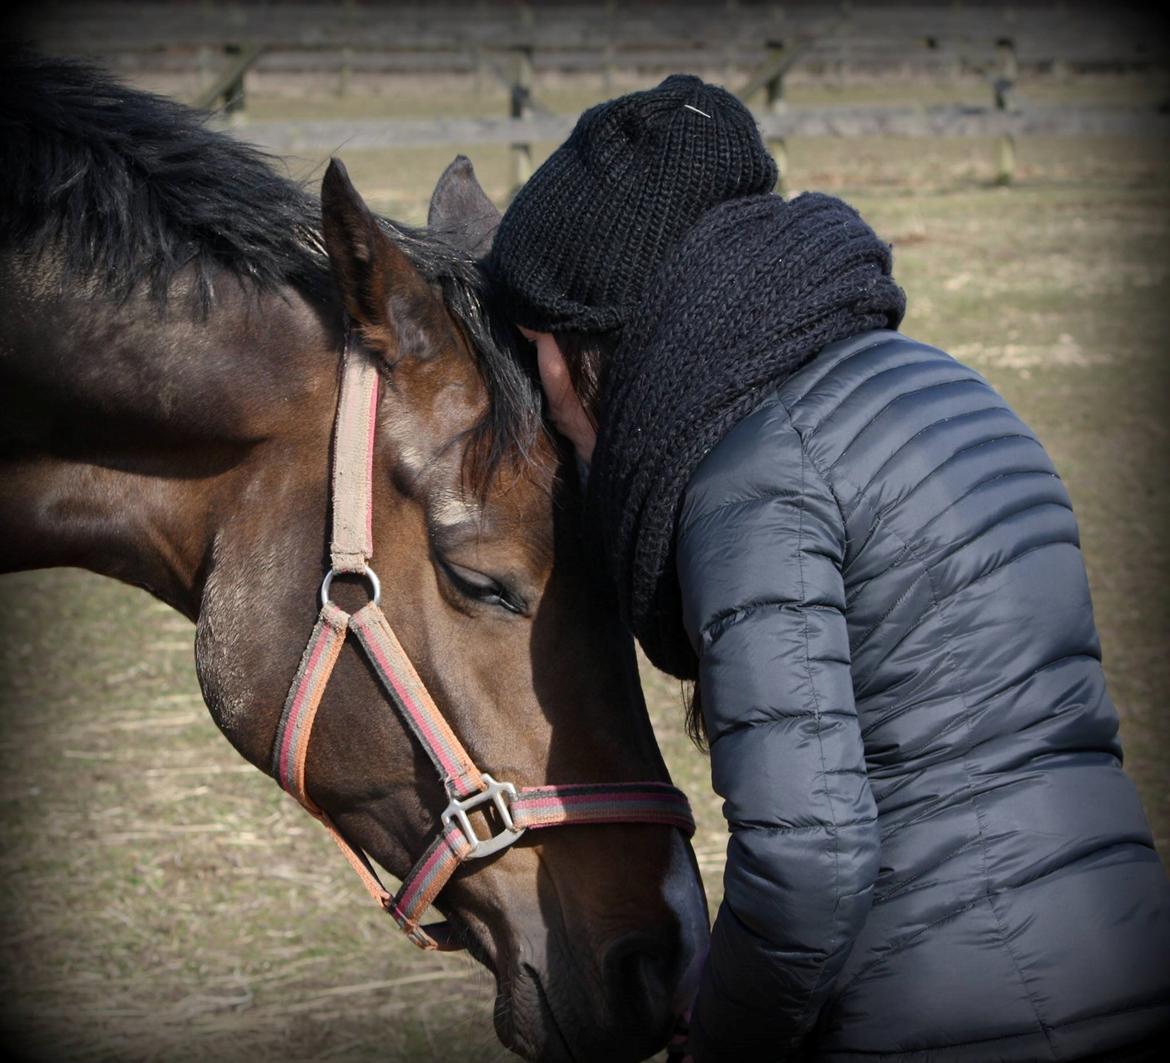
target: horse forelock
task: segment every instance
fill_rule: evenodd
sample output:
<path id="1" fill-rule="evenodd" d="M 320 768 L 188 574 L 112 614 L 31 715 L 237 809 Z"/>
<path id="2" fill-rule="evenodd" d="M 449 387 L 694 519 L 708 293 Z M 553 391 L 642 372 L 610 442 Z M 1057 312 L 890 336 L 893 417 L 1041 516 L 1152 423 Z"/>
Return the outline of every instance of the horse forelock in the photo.
<path id="1" fill-rule="evenodd" d="M 530 467 L 546 464 L 549 448 L 540 446 L 548 437 L 535 359 L 531 350 L 519 340 L 518 332 L 493 308 L 493 291 L 478 261 L 443 237 L 425 228 L 413 228 L 385 218 L 378 218 L 384 230 L 409 259 L 414 267 L 438 289 L 449 314 L 458 325 L 471 351 L 488 398 L 482 417 L 451 444 L 462 444 L 466 483 L 483 498 L 503 465 Z"/>

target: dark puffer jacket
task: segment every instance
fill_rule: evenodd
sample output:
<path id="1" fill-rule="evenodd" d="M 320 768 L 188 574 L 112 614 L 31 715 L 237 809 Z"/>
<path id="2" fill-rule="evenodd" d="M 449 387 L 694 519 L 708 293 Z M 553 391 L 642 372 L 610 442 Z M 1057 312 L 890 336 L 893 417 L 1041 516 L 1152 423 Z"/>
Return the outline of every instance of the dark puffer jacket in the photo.
<path id="1" fill-rule="evenodd" d="M 979 375 L 941 352 L 887 331 L 831 345 L 746 418 L 705 458 L 687 486 L 676 543 L 686 626 L 700 659 L 702 705 L 710 736 L 713 779 L 731 828 L 725 889 L 691 1029 L 697 1059 L 776 1059 L 799 1052 L 817 1060 L 1067 1060 L 1155 1037 L 1170 1025 L 1170 891 L 1133 784 L 1121 770 L 1117 715 L 1106 691 L 1077 529 L 1066 491 L 1038 440 Z"/>

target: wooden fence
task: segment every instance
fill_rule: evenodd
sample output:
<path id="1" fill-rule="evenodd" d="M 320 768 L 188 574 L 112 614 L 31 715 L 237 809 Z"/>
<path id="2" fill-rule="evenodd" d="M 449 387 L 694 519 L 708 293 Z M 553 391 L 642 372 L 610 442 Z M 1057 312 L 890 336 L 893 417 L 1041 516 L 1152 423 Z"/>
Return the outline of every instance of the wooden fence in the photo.
<path id="1" fill-rule="evenodd" d="M 800 46 L 803 65 L 860 68 L 910 64 L 944 69 L 994 64 L 999 40 L 1011 39 L 1018 63 L 1025 67 L 1061 65 L 1072 67 L 1165 64 L 1170 56 L 1170 38 L 1152 5 L 1040 2 L 1004 4 L 947 2 L 914 4 L 713 2 L 567 3 L 488 2 L 370 3 L 215 2 L 160 3 L 49 1 L 23 7 L 23 31 L 57 50 L 118 57 L 137 64 L 174 65 L 188 62 L 191 51 L 222 52 L 225 45 L 260 45 L 266 50 L 258 69 L 305 70 L 348 66 L 381 71 L 470 71 L 501 53 L 529 50 L 535 69 L 690 68 L 724 65 L 754 66 L 767 60 L 776 47 Z"/>
<path id="2" fill-rule="evenodd" d="M 905 5 L 715 2 L 604 3 L 450 2 L 429 4 L 214 2 L 175 4 L 48 0 L 25 18 L 24 35 L 52 50 L 96 56 L 117 67 L 202 70 L 204 86 L 192 103 L 242 119 L 249 71 L 335 72 L 338 93 L 349 92 L 354 71 L 462 71 L 501 81 L 508 87 L 506 118 L 251 123 L 247 137 L 276 151 L 453 144 L 511 143 L 517 186 L 531 174 L 532 142 L 563 139 L 574 120 L 542 109 L 533 90 L 537 72 L 553 69 L 600 72 L 610 78 L 617 69 L 720 69 L 737 77 L 731 84 L 745 101 L 757 106 L 761 126 L 784 172 L 788 137 L 795 136 L 997 136 L 1000 181 L 1011 181 L 1018 136 L 1127 133 L 1166 136 L 1165 113 L 1106 107 L 1049 108 L 1016 105 L 1014 90 L 1019 71 L 1170 66 L 1170 36 L 1150 6 L 1035 3 L 1012 5 L 958 3 Z M 785 81 L 796 67 L 823 71 L 915 69 L 948 75 L 978 72 L 989 86 L 984 107 L 936 106 L 794 107 L 786 101 Z"/>

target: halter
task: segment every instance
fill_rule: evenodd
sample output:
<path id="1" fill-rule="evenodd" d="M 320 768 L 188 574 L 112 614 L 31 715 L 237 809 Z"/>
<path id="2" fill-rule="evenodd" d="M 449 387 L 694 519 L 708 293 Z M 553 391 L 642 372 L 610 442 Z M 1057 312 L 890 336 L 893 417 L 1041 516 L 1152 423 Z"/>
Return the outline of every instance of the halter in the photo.
<path id="1" fill-rule="evenodd" d="M 347 334 L 333 452 L 331 566 L 321 585 L 319 615 L 291 685 L 277 731 L 273 754 L 273 773 L 279 784 L 324 825 L 366 888 L 415 944 L 426 950 L 460 948 L 448 923 L 421 926 L 420 919 L 461 863 L 495 854 L 515 843 L 526 830 L 569 824 L 640 822 L 676 827 L 691 837 L 695 826 L 685 794 L 669 784 L 657 782 L 555 785 L 528 787 L 498 780 L 478 769 L 430 696 L 379 606 L 381 586 L 369 563 L 372 556 L 372 469 L 380 377 L 374 359 Z M 348 841 L 306 792 L 305 765 L 314 720 L 327 683 L 348 633 L 353 633 L 402 718 L 434 764 L 449 798 L 434 839 L 392 897 L 365 853 Z M 351 616 L 329 599 L 333 577 L 343 573 L 360 575 L 368 584 L 372 600 Z M 493 807 L 502 829 L 481 838 L 467 813 L 487 804 Z"/>

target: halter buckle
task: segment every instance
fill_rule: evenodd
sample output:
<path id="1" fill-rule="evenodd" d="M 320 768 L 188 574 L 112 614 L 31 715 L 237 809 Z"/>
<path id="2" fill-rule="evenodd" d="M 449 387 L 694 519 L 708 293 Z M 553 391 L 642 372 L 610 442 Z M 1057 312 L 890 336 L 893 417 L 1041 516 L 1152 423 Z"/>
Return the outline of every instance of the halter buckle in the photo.
<path id="1" fill-rule="evenodd" d="M 462 855 L 461 860 L 477 859 L 491 855 L 513 845 L 527 828 L 515 826 L 508 802 L 517 798 L 517 789 L 512 783 L 500 782 L 484 771 L 481 776 L 486 785 L 484 789 L 466 798 L 453 797 L 441 816 L 441 822 L 445 831 L 454 820 L 472 848 Z M 467 812 L 490 802 L 506 828 L 496 835 L 481 839 L 476 833 Z"/>

